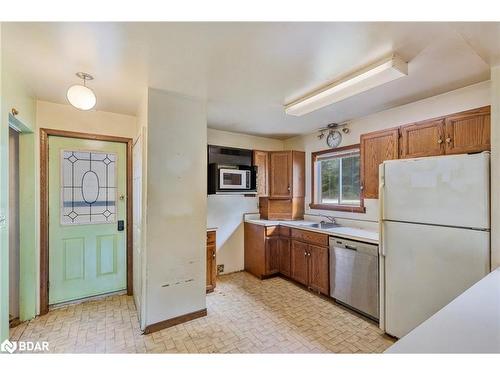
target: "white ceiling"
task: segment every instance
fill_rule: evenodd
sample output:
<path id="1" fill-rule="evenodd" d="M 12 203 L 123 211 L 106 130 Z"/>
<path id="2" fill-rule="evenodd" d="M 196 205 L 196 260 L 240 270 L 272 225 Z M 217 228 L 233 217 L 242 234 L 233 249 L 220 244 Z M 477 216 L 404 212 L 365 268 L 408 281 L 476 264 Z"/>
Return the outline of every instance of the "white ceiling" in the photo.
<path id="1" fill-rule="evenodd" d="M 4 56 L 29 83 L 36 98 L 65 104 L 65 89 L 78 80 L 73 74 L 78 71 L 90 72 L 96 78 L 90 84 L 98 96 L 97 109 L 128 114 L 136 114 L 141 94 L 146 86 L 177 92 L 206 99 L 208 104 L 208 125 L 213 128 L 282 138 L 311 131 L 332 122 L 340 122 L 489 79 L 489 67 L 500 63 L 500 23 L 379 23 L 4 23 L 2 32 Z M 409 62 L 409 76 L 405 77 L 301 117 L 286 116 L 283 109 L 284 104 L 311 90 L 386 56 L 393 51 Z"/>

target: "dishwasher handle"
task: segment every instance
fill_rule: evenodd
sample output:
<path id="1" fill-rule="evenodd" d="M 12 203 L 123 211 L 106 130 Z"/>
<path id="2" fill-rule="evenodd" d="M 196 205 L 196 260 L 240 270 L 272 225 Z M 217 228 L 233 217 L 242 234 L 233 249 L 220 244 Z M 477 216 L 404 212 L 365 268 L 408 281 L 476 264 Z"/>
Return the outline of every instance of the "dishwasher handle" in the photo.
<path id="1" fill-rule="evenodd" d="M 346 244 L 345 243 L 344 248 L 347 249 L 354 251 L 357 251 L 357 247 Z"/>

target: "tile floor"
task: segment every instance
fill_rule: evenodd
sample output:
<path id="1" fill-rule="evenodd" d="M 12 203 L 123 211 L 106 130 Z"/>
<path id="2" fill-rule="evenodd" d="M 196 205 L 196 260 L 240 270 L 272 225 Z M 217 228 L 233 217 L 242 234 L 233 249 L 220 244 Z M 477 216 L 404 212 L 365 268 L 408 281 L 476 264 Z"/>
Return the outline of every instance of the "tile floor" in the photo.
<path id="1" fill-rule="evenodd" d="M 113 296 L 60 308 L 11 330 L 11 339 L 16 340 L 49 340 L 50 352 L 62 353 L 378 353 L 383 351 L 395 341 L 382 333 L 375 324 L 326 299 L 309 292 L 291 282 L 281 278 L 274 278 L 262 281 L 244 272 L 219 277 L 216 291 L 207 296 L 207 316 L 148 335 L 142 335 L 139 327 L 136 310 L 132 297 L 124 296 Z"/>

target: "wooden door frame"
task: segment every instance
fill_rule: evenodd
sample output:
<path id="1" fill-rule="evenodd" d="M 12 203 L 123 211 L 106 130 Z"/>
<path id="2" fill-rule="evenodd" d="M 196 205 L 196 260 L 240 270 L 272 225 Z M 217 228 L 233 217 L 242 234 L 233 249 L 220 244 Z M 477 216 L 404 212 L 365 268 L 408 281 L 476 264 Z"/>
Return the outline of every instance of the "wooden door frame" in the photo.
<path id="1" fill-rule="evenodd" d="M 75 132 L 60 130 L 41 128 L 40 131 L 40 316 L 49 312 L 49 290 L 48 286 L 49 278 L 49 224 L 48 220 L 49 214 L 49 190 L 48 167 L 49 136 L 57 136 L 69 138 L 126 143 L 126 154 L 127 162 L 126 166 L 127 226 L 126 234 L 127 244 L 126 248 L 127 288 L 127 295 L 133 295 L 133 216 L 132 173 L 132 149 L 133 141 L 131 138 Z"/>

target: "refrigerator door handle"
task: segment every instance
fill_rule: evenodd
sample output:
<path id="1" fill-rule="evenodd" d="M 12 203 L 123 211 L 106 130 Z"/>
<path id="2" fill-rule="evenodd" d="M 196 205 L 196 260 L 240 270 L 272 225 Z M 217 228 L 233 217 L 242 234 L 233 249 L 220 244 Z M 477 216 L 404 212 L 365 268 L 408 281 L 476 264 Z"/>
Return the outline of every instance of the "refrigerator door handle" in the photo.
<path id="1" fill-rule="evenodd" d="M 385 183 L 384 162 L 379 167 L 379 255 L 385 256 L 385 253 L 383 241 L 383 230 L 384 208 L 384 191 Z"/>

